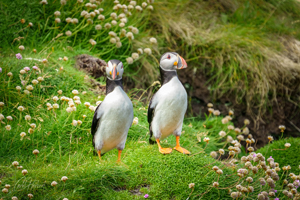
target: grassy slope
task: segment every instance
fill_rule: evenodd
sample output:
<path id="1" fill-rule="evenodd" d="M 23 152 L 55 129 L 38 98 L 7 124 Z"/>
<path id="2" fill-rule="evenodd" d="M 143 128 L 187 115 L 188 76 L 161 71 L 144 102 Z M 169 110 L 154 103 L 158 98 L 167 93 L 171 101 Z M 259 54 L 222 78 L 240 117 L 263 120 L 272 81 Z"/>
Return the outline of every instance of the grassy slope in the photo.
<path id="1" fill-rule="evenodd" d="M 157 145 L 148 145 L 146 110 L 139 108 L 144 108 L 142 104 L 133 99 L 134 105 L 134 115 L 139 118 L 139 125 L 133 125 L 129 132 L 128 138 L 122 159 L 123 164 L 115 165 L 118 151 L 114 150 L 104 155 L 101 164 L 97 157 L 92 155 L 92 137 L 89 132 L 91 124 L 93 113 L 83 105 L 86 100 L 94 105 L 97 100 L 103 100 L 104 96 L 99 99 L 96 95 L 88 91 L 88 84 L 84 82 L 84 74 L 73 69 L 73 61 L 55 63 L 59 56 L 72 55 L 80 52 L 54 52 L 51 56 L 50 63 L 45 66 L 38 62 L 29 61 L 6 57 L 1 62 L 2 72 L 0 76 L 1 80 L 8 81 L 7 72 L 11 71 L 13 76 L 7 89 L 6 84 L 1 84 L 1 100 L 6 103 L 1 112 L 5 117 L 11 115 L 14 119 L 10 124 L 13 128 L 9 132 L 4 129 L 5 124 L 1 124 L 0 151 L 0 170 L 2 185 L 9 184 L 13 187 L 5 197 L 17 196 L 22 197 L 31 192 L 38 199 L 60 199 L 64 197 L 71 199 L 99 198 L 122 199 L 143 198 L 139 196 L 132 196 L 129 190 L 146 187 L 140 190 L 156 199 L 186 199 L 190 192 L 188 184 L 192 182 L 196 184 L 194 195 L 204 192 L 217 176 L 211 172 L 211 166 L 203 167 L 214 160 L 204 153 L 189 157 L 174 151 L 171 155 L 162 155 L 158 152 Z M 40 92 L 37 86 L 31 95 L 27 96 L 23 94 L 19 95 L 15 89 L 16 85 L 21 85 L 18 75 L 20 70 L 25 66 L 32 66 L 37 64 L 42 70 L 41 75 L 48 75 L 43 83 L 44 87 Z M 202 126 L 203 122 L 193 119 L 189 119 L 182 128 L 185 132 L 181 140 L 181 144 L 193 153 L 200 152 L 206 144 L 198 143 L 196 135 L 205 130 Z M 82 104 L 78 105 L 76 112 L 70 114 L 65 111 L 67 105 L 59 100 L 60 108 L 54 112 L 46 109 L 46 102 L 54 103 L 52 98 L 60 88 L 65 96 L 72 97 L 71 91 L 75 89 L 89 92 L 85 95 L 79 94 Z M 209 152 L 224 144 L 214 142 L 214 136 L 221 130 L 220 119 L 214 118 L 206 123 L 210 128 L 209 133 L 211 141 L 206 150 Z M 25 114 L 31 115 L 32 119 L 29 123 L 36 123 L 37 127 L 33 134 L 27 133 L 29 126 L 24 119 Z M 11 164 L 16 159 L 29 173 L 24 177 L 19 170 L 14 168 Z M 170 137 L 161 144 L 169 148 L 175 146 L 175 137 Z M 219 192 L 212 192 L 207 194 L 207 198 L 217 197 L 220 195 L 224 196 L 228 193 L 224 190 Z M 72 119 L 83 120 L 83 124 L 74 128 L 71 124 Z M 22 104 L 26 109 L 21 115 L 20 124 L 19 119 L 20 112 L 15 108 Z M 65 185 L 59 179 L 66 175 L 69 179 Z M 32 153 L 37 148 L 40 152 L 36 159 Z M 27 132 L 26 137 L 21 141 L 20 132 Z M 52 181 L 56 181 L 60 184 L 54 188 L 50 185 Z M 23 57 L 39 57 L 26 52 Z M 64 71 L 57 73 L 58 66 L 64 66 Z M 28 75 L 30 82 L 35 75 Z M 195 128 L 187 126 L 191 121 Z M 82 119 L 83 114 L 87 115 L 86 120 Z M 43 118 L 43 122 L 39 121 L 39 117 Z M 225 182 L 220 185 L 226 186 Z M 213 128 L 212 124 L 217 124 Z"/>

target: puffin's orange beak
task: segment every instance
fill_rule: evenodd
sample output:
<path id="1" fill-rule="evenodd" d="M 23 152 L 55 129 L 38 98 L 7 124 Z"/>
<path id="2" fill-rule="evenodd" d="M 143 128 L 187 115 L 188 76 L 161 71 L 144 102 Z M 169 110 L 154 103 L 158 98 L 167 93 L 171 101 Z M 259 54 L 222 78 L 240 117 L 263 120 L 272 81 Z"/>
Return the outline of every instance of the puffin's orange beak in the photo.
<path id="1" fill-rule="evenodd" d="M 178 55 L 177 69 L 182 69 L 187 67 L 187 63 L 186 62 L 182 57 Z"/>
<path id="2" fill-rule="evenodd" d="M 117 71 L 116 66 L 114 66 L 112 74 L 112 78 L 114 81 L 117 75 Z"/>

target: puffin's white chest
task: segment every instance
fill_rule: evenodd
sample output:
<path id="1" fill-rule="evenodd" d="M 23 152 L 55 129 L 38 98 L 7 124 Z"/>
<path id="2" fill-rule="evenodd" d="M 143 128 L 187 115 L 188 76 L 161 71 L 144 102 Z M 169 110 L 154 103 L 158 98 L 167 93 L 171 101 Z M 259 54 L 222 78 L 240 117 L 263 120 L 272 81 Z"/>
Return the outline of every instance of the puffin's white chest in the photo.
<path id="1" fill-rule="evenodd" d="M 177 129 L 182 126 L 182 124 L 187 107 L 187 94 L 183 86 L 177 77 L 174 77 L 166 84 L 162 86 L 155 96 L 155 100 L 157 104 L 155 108 L 154 116 L 151 126 L 152 124 L 153 131 L 158 129 L 161 134 L 161 137 L 164 138 L 171 134 Z"/>
<path id="2" fill-rule="evenodd" d="M 132 123 L 133 117 L 133 108 L 132 104 L 130 100 L 126 94 L 120 87 L 116 87 L 113 92 L 109 93 L 101 104 L 100 108 L 101 108 L 102 115 L 100 119 L 98 128 L 95 134 L 95 146 L 102 146 L 101 152 L 106 152 L 112 149 L 120 146 L 125 145 L 126 140 L 129 129 Z"/>

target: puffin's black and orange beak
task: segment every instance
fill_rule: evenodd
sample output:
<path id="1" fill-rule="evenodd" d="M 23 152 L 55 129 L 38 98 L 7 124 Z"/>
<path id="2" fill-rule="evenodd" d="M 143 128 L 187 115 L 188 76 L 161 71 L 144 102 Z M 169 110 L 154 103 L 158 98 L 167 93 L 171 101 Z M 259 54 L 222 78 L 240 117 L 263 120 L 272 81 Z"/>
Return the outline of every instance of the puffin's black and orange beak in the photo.
<path id="1" fill-rule="evenodd" d="M 187 63 L 186 62 L 182 57 L 177 54 L 177 64 L 175 61 L 174 65 L 176 65 L 177 69 L 182 69 L 187 67 Z"/>
<path id="2" fill-rule="evenodd" d="M 113 80 L 115 80 L 118 74 L 117 69 L 115 64 L 113 67 L 113 70 L 111 71 L 110 72 L 111 75 Z"/>

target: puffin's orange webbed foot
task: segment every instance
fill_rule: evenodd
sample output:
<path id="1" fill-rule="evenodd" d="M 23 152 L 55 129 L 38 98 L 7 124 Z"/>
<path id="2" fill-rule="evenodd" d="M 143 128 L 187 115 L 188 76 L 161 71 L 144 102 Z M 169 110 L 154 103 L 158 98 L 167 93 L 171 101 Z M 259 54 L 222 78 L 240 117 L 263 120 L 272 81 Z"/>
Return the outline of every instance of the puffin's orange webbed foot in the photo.
<path id="1" fill-rule="evenodd" d="M 184 154 L 191 154 L 189 151 L 181 147 L 180 144 L 179 140 L 180 136 L 176 136 L 176 147 L 175 145 L 174 149 Z"/>
<path id="2" fill-rule="evenodd" d="M 170 154 L 172 151 L 172 149 L 170 148 L 159 148 L 159 152 L 163 154 Z"/>
<path id="3" fill-rule="evenodd" d="M 120 164 L 121 162 L 121 156 L 122 150 L 118 150 L 118 156 L 117 163 Z"/>
<path id="4" fill-rule="evenodd" d="M 184 154 L 191 154 L 189 151 L 184 148 L 183 148 L 180 146 L 175 146 L 174 149 Z"/>
<path id="5" fill-rule="evenodd" d="M 97 151 L 99 159 L 101 162 L 101 151 L 99 150 Z"/>
<path id="6" fill-rule="evenodd" d="M 169 154 L 173 151 L 172 150 L 171 148 L 163 148 L 161 147 L 159 139 L 156 139 L 159 149 L 159 152 L 163 154 Z"/>

